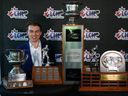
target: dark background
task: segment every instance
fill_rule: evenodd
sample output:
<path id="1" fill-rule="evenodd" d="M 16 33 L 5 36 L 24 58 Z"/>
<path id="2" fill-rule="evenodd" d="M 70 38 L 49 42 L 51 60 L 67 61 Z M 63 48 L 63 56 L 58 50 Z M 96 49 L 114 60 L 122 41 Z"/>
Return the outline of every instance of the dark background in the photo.
<path id="1" fill-rule="evenodd" d="M 12 41 L 7 38 L 7 34 L 14 28 L 21 32 L 25 32 L 26 30 L 26 23 L 29 21 L 35 21 L 41 23 L 43 27 L 43 32 L 45 33 L 51 28 L 56 31 L 58 32 L 62 32 L 62 25 L 66 23 L 66 19 L 47 19 L 43 16 L 43 12 L 47 10 L 50 6 L 56 10 L 58 10 L 65 9 L 64 2 L 69 0 L 50 0 L 52 1 L 46 0 L 37 0 L 39 1 L 33 0 L 1 0 L 0 13 L 0 25 L 1 23 L 0 32 L 0 48 L 2 53 L 4 49 L 8 49 L 15 48 L 20 44 L 24 43 L 24 41 L 16 41 L 12 40 Z M 92 10 L 100 10 L 100 14 L 98 14 L 99 18 L 100 19 L 82 19 L 81 17 L 76 21 L 80 22 L 78 23 L 84 25 L 84 28 L 86 28 L 90 30 L 92 32 L 100 32 L 100 41 L 85 41 L 85 49 L 90 49 L 96 45 L 98 45 L 99 51 L 97 51 L 101 54 L 106 51 L 109 50 L 115 50 L 119 51 L 122 49 L 126 52 L 128 53 L 127 48 L 128 48 L 127 41 L 128 40 L 117 40 L 114 36 L 117 31 L 121 28 L 124 28 L 127 32 L 128 28 L 127 26 L 128 22 L 128 19 L 119 19 L 114 15 L 117 10 L 122 6 L 127 10 L 128 8 L 128 1 L 126 0 L 78 0 L 83 3 L 82 4 L 79 9 L 81 10 L 87 6 Z M 7 17 L 7 12 L 10 11 L 13 6 L 17 6 L 15 7 L 19 9 L 17 10 L 28 10 L 29 12 L 30 13 L 26 16 L 29 18 L 25 19 L 16 19 L 12 18 L 12 20 L 8 15 Z M 50 41 L 48 42 L 54 43 L 55 47 L 56 47 L 55 50 L 56 53 L 61 53 L 61 41 Z M 3 58 L 0 62 L 1 63 L 2 62 L 2 66 L 7 66 L 2 61 L 4 60 Z M 5 71 L 7 68 L 4 69 Z"/>
<path id="2" fill-rule="evenodd" d="M 63 3 L 69 0 L 0 0 L 0 62 L 2 74 L 2 76 L 3 78 L 3 75 L 7 75 L 7 73 L 10 69 L 10 66 L 7 66 L 7 62 L 5 58 L 4 57 L 3 53 L 5 49 L 9 49 L 13 48 L 14 49 L 20 44 L 24 43 L 24 41 L 12 41 L 7 38 L 7 34 L 14 28 L 21 32 L 25 32 L 26 30 L 25 26 L 28 21 L 36 21 L 42 24 L 43 28 L 43 32 L 45 33 L 51 28 L 58 32 L 61 32 L 62 30 L 62 25 L 65 24 L 66 20 L 64 19 L 47 19 L 43 16 L 43 12 L 46 11 L 47 8 L 51 6 L 52 7 L 56 10 L 66 9 Z M 83 9 L 86 5 L 87 6 L 92 10 L 100 10 L 99 19 L 82 19 L 81 16 L 78 20 L 79 24 L 85 25 L 84 26 L 84 28 L 88 28 L 90 31 L 99 32 L 100 32 L 100 41 L 85 41 L 85 48 L 88 49 L 89 49 L 95 46 L 96 45 L 98 45 L 99 50 L 97 51 L 101 54 L 106 51 L 109 50 L 115 50 L 119 51 L 122 49 L 126 52 L 128 53 L 127 47 L 128 48 L 127 40 L 120 40 L 120 41 L 115 38 L 114 39 L 114 35 L 120 28 L 124 28 L 127 32 L 128 28 L 128 19 L 119 19 L 114 15 L 117 10 L 122 6 L 128 10 L 128 0 L 77 0 L 83 3 L 82 4 L 79 9 Z M 8 15 L 7 17 L 7 12 L 10 11 L 13 6 L 15 6 L 20 10 L 28 10 L 29 12 L 30 13 L 26 16 L 29 18 L 25 19 L 11 19 Z M 54 43 L 55 47 L 56 47 L 55 50 L 56 53 L 61 53 L 61 41 L 50 41 L 48 42 Z"/>

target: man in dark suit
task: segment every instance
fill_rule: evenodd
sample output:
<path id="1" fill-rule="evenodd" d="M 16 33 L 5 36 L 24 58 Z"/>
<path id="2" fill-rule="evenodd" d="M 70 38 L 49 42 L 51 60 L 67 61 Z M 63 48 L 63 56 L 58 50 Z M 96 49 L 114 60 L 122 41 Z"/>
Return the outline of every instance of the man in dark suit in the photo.
<path id="1" fill-rule="evenodd" d="M 26 74 L 27 79 L 31 79 L 32 75 L 32 67 L 35 66 L 45 66 L 44 61 L 45 61 L 47 60 L 43 60 L 43 65 L 42 62 L 42 49 L 47 46 L 49 47 L 48 55 L 51 56 L 52 60 L 51 58 L 52 62 L 54 62 L 54 50 L 53 52 L 54 48 L 50 46 L 49 46 L 47 42 L 45 40 L 45 42 L 40 40 L 40 38 L 42 34 L 42 28 L 40 24 L 38 23 L 32 22 L 28 24 L 27 28 L 27 32 L 29 40 L 23 45 L 19 46 L 18 49 L 20 49 L 24 50 L 26 56 L 27 55 L 28 57 L 25 63 L 21 66 L 23 70 Z"/>

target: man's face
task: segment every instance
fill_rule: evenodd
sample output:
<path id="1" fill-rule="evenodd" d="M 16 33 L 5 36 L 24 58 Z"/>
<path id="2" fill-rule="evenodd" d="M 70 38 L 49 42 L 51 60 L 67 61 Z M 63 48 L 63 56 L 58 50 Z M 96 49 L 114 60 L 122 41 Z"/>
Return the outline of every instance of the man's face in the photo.
<path id="1" fill-rule="evenodd" d="M 33 42 L 38 42 L 38 40 L 39 40 L 42 33 L 39 26 L 29 25 L 28 28 L 28 36 L 30 41 Z"/>

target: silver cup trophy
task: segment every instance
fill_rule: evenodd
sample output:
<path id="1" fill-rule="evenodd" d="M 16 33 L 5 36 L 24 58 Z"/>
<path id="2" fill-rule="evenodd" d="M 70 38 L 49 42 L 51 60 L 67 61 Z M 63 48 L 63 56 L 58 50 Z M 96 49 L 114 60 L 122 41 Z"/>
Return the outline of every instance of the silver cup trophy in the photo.
<path id="1" fill-rule="evenodd" d="M 26 60 L 27 58 L 27 54 L 25 57 L 24 51 L 19 49 L 9 49 L 7 50 L 6 51 L 5 55 L 8 61 L 13 67 L 11 71 L 9 72 L 8 76 L 8 80 L 11 81 L 22 81 L 26 80 L 26 72 L 25 74 L 21 68 L 21 64 L 23 64 Z"/>
<path id="2" fill-rule="evenodd" d="M 78 1 L 68 1 L 64 3 L 66 8 L 65 15 L 68 19 L 67 25 L 68 24 L 76 24 L 77 23 L 76 20 L 79 16 L 79 5 L 83 4 Z"/>

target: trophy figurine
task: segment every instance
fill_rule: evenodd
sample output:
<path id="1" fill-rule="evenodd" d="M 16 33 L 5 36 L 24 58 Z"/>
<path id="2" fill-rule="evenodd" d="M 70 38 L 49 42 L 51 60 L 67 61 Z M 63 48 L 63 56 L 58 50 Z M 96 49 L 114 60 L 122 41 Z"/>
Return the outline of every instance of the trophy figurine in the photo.
<path id="1" fill-rule="evenodd" d="M 48 53 L 49 49 L 47 44 L 42 50 L 42 65 L 49 66 L 50 64 L 49 55 L 48 57 Z M 45 60 L 45 58 L 47 62 L 46 63 L 44 62 Z"/>
<path id="2" fill-rule="evenodd" d="M 26 75 L 23 71 L 20 66 L 22 65 L 20 64 L 23 64 L 27 58 L 26 56 L 25 58 L 24 51 L 23 50 L 17 49 L 9 49 L 11 50 L 6 50 L 6 54 L 5 55 L 8 61 L 13 67 L 11 71 L 9 72 L 8 77 L 9 81 L 22 81 L 26 80 Z"/>

